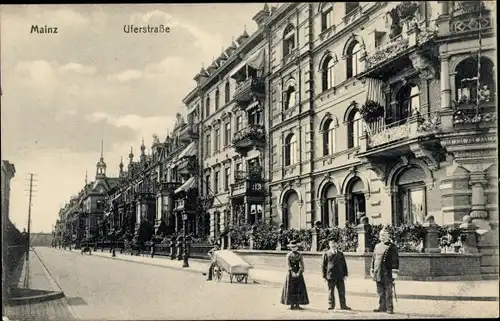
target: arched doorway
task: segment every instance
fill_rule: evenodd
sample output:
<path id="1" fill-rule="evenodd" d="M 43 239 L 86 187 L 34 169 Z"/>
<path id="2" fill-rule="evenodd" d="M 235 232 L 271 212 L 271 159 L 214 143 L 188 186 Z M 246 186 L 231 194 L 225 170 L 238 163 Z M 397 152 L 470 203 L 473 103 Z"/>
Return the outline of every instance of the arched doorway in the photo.
<path id="1" fill-rule="evenodd" d="M 338 226 L 338 210 L 336 198 L 338 195 L 338 191 L 336 187 L 333 183 L 329 183 L 322 189 L 321 200 L 321 221 L 324 227 Z"/>
<path id="2" fill-rule="evenodd" d="M 427 212 L 427 201 L 426 203 L 427 193 L 426 186 L 424 182 L 426 177 L 423 169 L 417 166 L 413 166 L 403 170 L 395 178 L 395 192 L 393 198 L 393 224 L 396 225 L 416 223 L 424 223 Z"/>
<path id="3" fill-rule="evenodd" d="M 364 191 L 365 191 L 365 186 L 363 182 L 359 177 L 354 177 L 349 183 L 347 187 L 346 204 L 346 222 L 352 224 L 358 224 L 362 213 L 366 216 L 366 203 Z"/>
<path id="4" fill-rule="evenodd" d="M 286 193 L 283 199 L 282 216 L 282 222 L 285 226 L 285 229 L 299 229 L 301 226 L 300 218 L 299 197 L 296 191 L 291 190 Z"/>

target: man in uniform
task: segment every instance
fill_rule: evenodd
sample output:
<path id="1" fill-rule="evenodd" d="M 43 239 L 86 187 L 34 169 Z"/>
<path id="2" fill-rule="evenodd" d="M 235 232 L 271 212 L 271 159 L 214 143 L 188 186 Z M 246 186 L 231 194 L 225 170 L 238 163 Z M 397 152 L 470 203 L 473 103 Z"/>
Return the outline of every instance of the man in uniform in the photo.
<path id="1" fill-rule="evenodd" d="M 383 228 L 380 232 L 380 242 L 375 247 L 372 260 L 370 273 L 376 283 L 377 289 L 377 293 L 379 296 L 379 307 L 373 311 L 376 312 L 386 312 L 393 315 L 393 305 L 392 292 L 394 279 L 396 279 L 398 275 L 399 261 L 398 253 L 396 245 L 391 242 L 388 231 Z"/>

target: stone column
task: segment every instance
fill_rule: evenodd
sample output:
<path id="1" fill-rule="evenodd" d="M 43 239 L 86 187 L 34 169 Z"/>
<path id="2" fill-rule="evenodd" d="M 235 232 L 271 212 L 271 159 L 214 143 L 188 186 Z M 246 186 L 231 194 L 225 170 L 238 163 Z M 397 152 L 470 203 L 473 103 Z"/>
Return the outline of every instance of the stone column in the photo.
<path id="1" fill-rule="evenodd" d="M 252 249 L 253 251 L 254 247 L 255 238 L 252 231 L 249 236 L 249 247 L 251 251 Z"/>
<path id="2" fill-rule="evenodd" d="M 451 108 L 451 91 L 450 80 L 449 59 L 449 55 L 442 55 L 440 58 L 441 65 L 440 72 L 441 95 L 441 109 L 446 110 Z"/>
<path id="3" fill-rule="evenodd" d="M 276 249 L 277 251 L 281 251 L 282 249 L 282 245 L 283 241 L 282 240 L 284 231 L 281 225 L 280 227 L 278 233 L 278 240 Z M 280 224 L 282 225 L 284 224 Z"/>
<path id="4" fill-rule="evenodd" d="M 313 229 L 312 227 L 311 234 L 312 237 L 311 242 L 311 247 L 310 251 L 313 252 L 317 252 L 318 250 L 318 230 L 315 226 Z"/>
<path id="5" fill-rule="evenodd" d="M 371 251 L 370 247 L 371 243 L 370 235 L 371 225 L 370 226 L 368 217 L 364 216 L 360 219 L 360 224 L 356 226 L 356 230 L 358 235 L 358 246 L 356 252 L 361 254 L 367 252 Z"/>
<path id="6" fill-rule="evenodd" d="M 473 223 L 472 222 L 472 217 L 468 215 L 467 215 L 463 217 L 463 222 L 460 226 L 460 227 L 463 231 L 465 235 L 465 240 L 462 241 L 462 248 L 464 252 L 468 254 L 473 253 L 478 253 L 477 242 L 477 233 L 476 231 L 478 227 Z"/>
<path id="7" fill-rule="evenodd" d="M 345 227 L 346 221 L 346 202 L 347 200 L 345 196 L 339 196 L 338 198 L 337 196 L 338 206 L 338 219 L 339 227 Z"/>
<path id="8" fill-rule="evenodd" d="M 435 223 L 435 219 L 433 215 L 429 215 L 426 217 L 426 221 L 423 225 L 426 229 L 426 234 L 424 238 L 424 244 L 425 252 L 428 253 L 440 253 L 441 251 L 439 247 L 438 231 L 437 227 L 439 226 Z"/>
<path id="9" fill-rule="evenodd" d="M 472 192 L 471 203 L 471 210 L 470 215 L 473 221 L 478 220 L 486 220 L 488 216 L 485 206 L 484 185 L 488 183 L 485 177 L 485 173 L 482 171 L 470 173 L 469 185 L 471 185 Z"/>
<path id="10" fill-rule="evenodd" d="M 246 195 L 244 198 L 244 223 L 249 223 L 249 222 L 250 208 L 249 210 L 250 204 L 249 206 L 248 201 Z"/>

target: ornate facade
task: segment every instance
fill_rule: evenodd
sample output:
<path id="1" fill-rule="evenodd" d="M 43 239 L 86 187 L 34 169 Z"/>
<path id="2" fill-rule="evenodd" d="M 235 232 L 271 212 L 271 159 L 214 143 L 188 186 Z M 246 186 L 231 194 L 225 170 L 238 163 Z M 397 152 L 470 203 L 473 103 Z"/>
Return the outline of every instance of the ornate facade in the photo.
<path id="1" fill-rule="evenodd" d="M 495 41 L 491 27 L 491 11 L 479 2 L 422 2 L 367 3 L 363 2 L 299 4 L 282 5 L 267 23 L 270 34 L 271 61 L 268 92 L 271 102 L 268 109 L 270 122 L 269 141 L 271 207 L 269 215 L 289 228 L 310 228 L 317 220 L 328 226 L 360 223 L 359 219 L 366 215 L 373 223 L 396 224 L 423 222 L 426 215 L 433 215 L 439 224 L 460 223 L 464 215 L 471 215 L 480 229 L 480 250 L 484 253 L 482 267 L 484 274 L 496 273 L 498 249 L 498 210 L 496 204 L 496 121 L 494 71 Z"/>

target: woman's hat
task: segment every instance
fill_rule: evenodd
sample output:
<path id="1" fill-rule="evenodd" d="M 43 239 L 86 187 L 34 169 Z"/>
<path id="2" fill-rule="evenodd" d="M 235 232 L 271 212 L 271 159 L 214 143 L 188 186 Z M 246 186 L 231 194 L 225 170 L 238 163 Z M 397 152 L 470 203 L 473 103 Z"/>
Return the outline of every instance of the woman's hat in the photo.
<path id="1" fill-rule="evenodd" d="M 298 245 L 298 243 L 294 240 L 293 240 L 289 243 L 289 247 L 297 247 Z"/>

